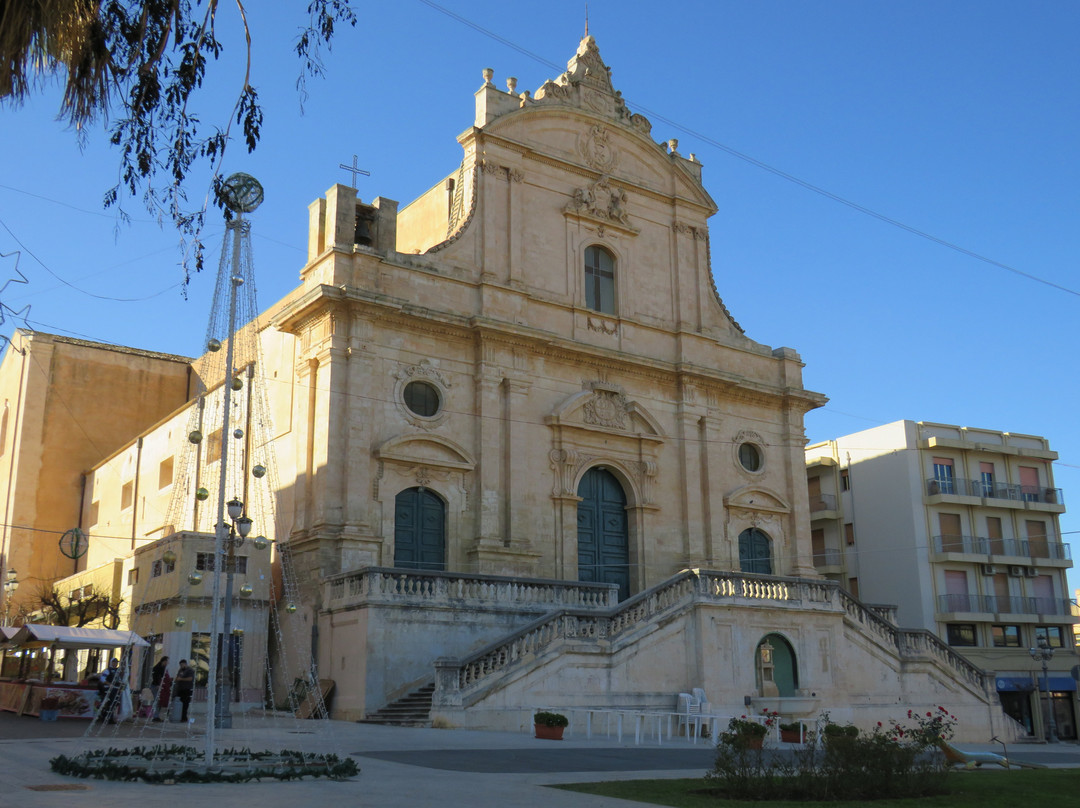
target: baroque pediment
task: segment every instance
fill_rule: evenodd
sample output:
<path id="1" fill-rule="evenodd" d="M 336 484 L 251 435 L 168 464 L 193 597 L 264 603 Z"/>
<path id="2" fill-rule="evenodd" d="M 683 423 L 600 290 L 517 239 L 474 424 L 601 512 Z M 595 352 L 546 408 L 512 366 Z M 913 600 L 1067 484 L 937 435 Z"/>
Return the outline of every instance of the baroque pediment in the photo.
<path id="1" fill-rule="evenodd" d="M 549 424 L 563 426 L 578 426 L 593 430 L 627 433 L 639 437 L 651 438 L 661 442 L 665 437 L 657 419 L 642 405 L 628 398 L 618 386 L 599 383 L 589 383 L 585 389 L 568 397 L 545 419 Z"/>
<path id="2" fill-rule="evenodd" d="M 750 511 L 787 514 L 791 512 L 790 504 L 778 493 L 766 487 L 750 485 L 742 487 L 731 492 L 724 497 L 724 505 L 728 508 L 738 508 Z"/>
<path id="3" fill-rule="evenodd" d="M 530 102 L 537 104 L 558 104 L 575 106 L 597 115 L 611 119 L 647 135 L 651 133 L 651 124 L 645 116 L 629 112 L 620 91 L 615 90 L 611 80 L 611 70 L 604 62 L 593 37 L 587 36 L 582 39 L 576 52 L 567 64 L 567 70 L 555 79 L 546 81 L 536 92 Z"/>
<path id="4" fill-rule="evenodd" d="M 424 434 L 401 436 L 389 439 L 374 450 L 374 455 L 377 460 L 461 470 L 472 470 L 475 466 L 475 462 L 471 455 L 461 446 L 450 439 L 436 435 Z"/>

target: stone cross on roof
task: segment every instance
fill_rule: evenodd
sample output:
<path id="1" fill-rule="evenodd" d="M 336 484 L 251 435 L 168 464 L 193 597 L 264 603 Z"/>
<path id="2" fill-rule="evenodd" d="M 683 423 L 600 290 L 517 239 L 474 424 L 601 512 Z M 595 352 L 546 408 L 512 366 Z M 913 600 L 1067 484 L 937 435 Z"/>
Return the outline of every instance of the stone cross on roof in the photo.
<path id="1" fill-rule="evenodd" d="M 358 156 L 354 153 L 352 160 L 352 164 L 339 164 L 339 168 L 351 172 L 352 176 L 352 186 L 355 190 L 357 183 L 357 175 L 370 176 L 370 172 L 359 168 L 358 165 Z"/>

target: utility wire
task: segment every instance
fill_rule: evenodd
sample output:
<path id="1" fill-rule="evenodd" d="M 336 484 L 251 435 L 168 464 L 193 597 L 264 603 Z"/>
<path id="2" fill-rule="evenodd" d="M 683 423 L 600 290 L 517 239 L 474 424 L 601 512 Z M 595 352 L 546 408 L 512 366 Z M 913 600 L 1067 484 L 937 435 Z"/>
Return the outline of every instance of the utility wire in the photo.
<path id="1" fill-rule="evenodd" d="M 828 190 L 726 145 L 711 137 L 674 121 L 644 106 L 626 101 L 627 105 L 681 132 L 697 139 L 729 155 L 819 195 L 887 224 L 976 260 L 1066 293 L 1080 297 L 1080 292 L 996 260 L 920 229 Z M 418 0 L 423 4 L 536 61 L 561 73 L 563 69 L 556 64 L 513 42 L 430 0 Z"/>

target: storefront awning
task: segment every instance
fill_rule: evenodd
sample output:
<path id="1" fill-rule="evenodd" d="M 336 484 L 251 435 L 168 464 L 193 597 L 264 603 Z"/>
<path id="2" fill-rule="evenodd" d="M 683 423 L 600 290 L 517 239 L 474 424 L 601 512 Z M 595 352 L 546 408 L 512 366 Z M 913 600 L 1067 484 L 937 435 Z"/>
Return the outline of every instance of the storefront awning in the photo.
<path id="1" fill-rule="evenodd" d="M 8 641 L 7 645 L 24 648 L 47 647 L 67 649 L 115 648 L 122 647 L 145 647 L 150 644 L 133 632 L 129 631 L 69 627 L 35 624 L 25 624 Z"/>
<path id="2" fill-rule="evenodd" d="M 1033 682 L 1031 676 L 1000 676 L 996 678 L 996 689 L 1000 692 L 1031 692 L 1036 689 L 1045 692 L 1046 688 L 1046 683 L 1041 675 L 1036 677 L 1037 684 Z M 1069 676 L 1050 676 L 1048 679 L 1050 691 L 1077 691 L 1077 682 Z"/>

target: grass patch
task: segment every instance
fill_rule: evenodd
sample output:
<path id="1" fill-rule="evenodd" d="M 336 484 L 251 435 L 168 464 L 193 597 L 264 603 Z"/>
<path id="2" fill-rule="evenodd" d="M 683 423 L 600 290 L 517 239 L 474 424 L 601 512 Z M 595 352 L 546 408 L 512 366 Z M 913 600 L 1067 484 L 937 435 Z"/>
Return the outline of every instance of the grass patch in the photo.
<path id="1" fill-rule="evenodd" d="M 934 797 L 877 800 L 870 803 L 876 808 L 1014 808 L 1019 805 L 1058 804 L 1071 804 L 1080 792 L 1080 769 L 1054 769 L 1050 770 L 1026 770 L 950 772 L 947 779 L 949 793 Z M 807 802 L 791 801 L 744 801 L 719 798 L 710 794 L 712 784 L 704 778 L 686 779 L 634 780 L 558 785 L 552 787 L 574 791 L 679 808 L 804 808 Z M 862 805 L 865 801 L 815 804 Z"/>

